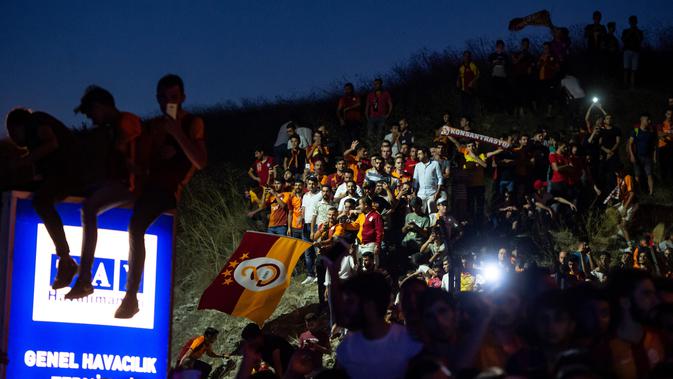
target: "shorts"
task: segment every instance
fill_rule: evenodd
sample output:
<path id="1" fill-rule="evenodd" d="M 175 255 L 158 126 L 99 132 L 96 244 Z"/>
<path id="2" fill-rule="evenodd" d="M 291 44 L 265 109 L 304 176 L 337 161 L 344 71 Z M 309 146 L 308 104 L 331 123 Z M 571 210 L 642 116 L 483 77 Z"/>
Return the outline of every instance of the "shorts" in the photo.
<path id="1" fill-rule="evenodd" d="M 625 209 L 623 204 L 620 204 L 617 209 L 624 222 L 630 222 L 632 218 L 634 213 L 635 207 L 634 205 L 629 206 L 629 208 Z"/>
<path id="2" fill-rule="evenodd" d="M 651 157 L 637 157 L 636 161 L 634 165 L 634 173 L 636 177 L 640 177 L 643 173 L 647 176 L 651 176 L 653 167 L 653 161 Z"/>
<path id="3" fill-rule="evenodd" d="M 629 50 L 625 50 L 623 54 L 623 67 L 625 70 L 629 70 L 634 71 L 638 70 L 639 64 L 639 52 Z"/>

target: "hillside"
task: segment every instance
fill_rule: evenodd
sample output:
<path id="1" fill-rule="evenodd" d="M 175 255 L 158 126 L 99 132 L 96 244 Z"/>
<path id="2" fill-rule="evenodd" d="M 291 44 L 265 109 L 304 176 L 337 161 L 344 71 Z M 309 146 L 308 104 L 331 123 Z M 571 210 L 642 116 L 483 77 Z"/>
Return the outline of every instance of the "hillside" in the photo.
<path id="1" fill-rule="evenodd" d="M 254 227 L 245 216 L 245 201 L 242 194 L 246 177 L 244 172 L 253 160 L 253 148 L 260 146 L 271 149 L 279 126 L 290 119 L 311 128 L 323 124 L 333 129 L 337 126 L 334 114 L 339 92 L 288 100 L 248 102 L 241 106 L 215 106 L 196 110 L 206 120 L 211 167 L 198 175 L 190 186 L 179 213 L 180 226 L 178 235 L 176 281 L 172 350 L 174 355 L 186 339 L 201 332 L 207 326 L 214 326 L 225 332 L 218 344 L 228 351 L 233 349 L 242 327 L 247 321 L 216 312 L 194 310 L 200 294 L 227 259 L 237 244 L 244 230 Z M 458 95 L 454 87 L 458 55 L 454 50 L 439 53 L 422 52 L 410 59 L 407 65 L 394 68 L 384 80 L 394 100 L 393 121 L 406 116 L 420 144 L 428 143 L 441 123 L 441 115 L 448 110 L 457 119 L 459 106 Z M 673 61 L 673 50 L 662 42 L 660 49 L 644 51 L 642 62 L 643 74 L 639 79 L 640 84 L 636 90 L 622 89 L 620 77 L 589 85 L 590 80 L 582 51 L 575 48 L 571 57 L 572 69 L 584 85 L 589 97 L 600 96 L 605 109 L 612 112 L 618 126 L 624 129 L 632 125 L 643 111 L 650 112 L 657 121 L 663 111 L 665 102 L 673 83 L 673 76 L 668 68 Z M 525 117 L 490 113 L 480 106 L 480 112 L 472 123 L 478 132 L 496 136 L 514 130 L 530 132 L 542 125 L 550 131 L 568 135 L 577 129 L 561 112 L 550 118 L 529 112 Z M 315 290 L 308 291 L 294 281 L 270 322 L 282 315 L 300 309 L 293 319 L 300 318 L 303 307 L 316 302 Z M 614 217 L 608 216 L 587 220 L 597 245 L 607 248 L 614 226 Z M 481 41 L 472 45 L 483 74 L 487 72 L 484 58 L 491 43 Z M 555 246 L 564 248 L 578 242 L 567 230 L 555 234 Z M 671 191 L 665 191 L 649 201 L 661 203 L 671 201 Z M 479 92 L 486 95 L 490 84 L 486 73 L 480 83 Z M 282 328 L 278 332 L 294 339 L 299 331 Z M 367 84 L 357 86 L 361 95 Z"/>

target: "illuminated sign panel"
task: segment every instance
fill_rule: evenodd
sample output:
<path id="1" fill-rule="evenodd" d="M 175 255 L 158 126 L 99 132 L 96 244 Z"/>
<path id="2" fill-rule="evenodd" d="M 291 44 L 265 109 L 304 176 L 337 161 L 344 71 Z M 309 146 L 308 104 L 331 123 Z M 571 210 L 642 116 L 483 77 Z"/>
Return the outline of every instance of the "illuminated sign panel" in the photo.
<path id="1" fill-rule="evenodd" d="M 145 268 L 138 298 L 140 310 L 132 319 L 114 319 L 114 313 L 125 293 L 128 264 L 128 234 L 126 230 L 131 213 L 131 209 L 113 209 L 100 216 L 97 249 L 92 272 L 94 293 L 86 298 L 75 300 L 63 299 L 69 288 L 51 290 L 51 284 L 56 274 L 57 257 L 50 237 L 28 200 L 18 198 L 15 204 L 12 262 L 11 272 L 9 318 L 5 332 L 9 361 L 5 373 L 7 378 L 166 378 L 169 359 L 169 343 L 172 271 L 173 216 L 163 215 L 154 223 L 145 236 L 146 251 Z M 80 218 L 80 203 L 62 203 L 57 208 L 64 222 L 66 236 L 74 259 L 79 262 L 82 233 Z"/>

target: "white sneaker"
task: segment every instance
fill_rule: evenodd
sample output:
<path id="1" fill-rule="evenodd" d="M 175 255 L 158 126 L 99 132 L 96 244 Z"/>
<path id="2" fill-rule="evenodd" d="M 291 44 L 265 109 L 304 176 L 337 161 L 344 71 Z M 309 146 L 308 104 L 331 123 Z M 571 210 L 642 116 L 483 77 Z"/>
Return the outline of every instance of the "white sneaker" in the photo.
<path id="1" fill-rule="evenodd" d="M 311 276 L 307 276 L 305 280 L 300 283 L 303 285 L 305 285 L 311 283 L 315 280 L 317 280 L 317 279 Z"/>
<path id="2" fill-rule="evenodd" d="M 313 277 L 312 281 L 310 282 L 314 283 L 317 283 L 318 280 L 317 277 Z"/>

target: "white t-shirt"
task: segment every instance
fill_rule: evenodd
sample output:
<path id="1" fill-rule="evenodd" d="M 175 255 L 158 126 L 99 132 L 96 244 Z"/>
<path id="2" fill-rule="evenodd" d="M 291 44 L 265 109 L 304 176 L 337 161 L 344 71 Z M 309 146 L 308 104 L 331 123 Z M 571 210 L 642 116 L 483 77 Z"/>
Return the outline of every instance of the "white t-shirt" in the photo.
<path id="1" fill-rule="evenodd" d="M 561 86 L 568 92 L 572 99 L 581 99 L 586 96 L 585 92 L 580 85 L 578 79 L 573 76 L 569 75 L 564 77 L 561 81 Z"/>
<path id="2" fill-rule="evenodd" d="M 345 280 L 349 278 L 355 273 L 356 269 L 355 261 L 351 255 L 344 255 L 341 260 L 339 269 L 338 274 L 339 279 Z M 324 285 L 328 287 L 331 283 L 331 278 L 328 272 L 325 278 Z"/>
<path id="3" fill-rule="evenodd" d="M 300 136 L 300 148 L 304 149 L 310 145 L 312 144 L 312 131 L 310 128 L 304 127 L 299 127 L 296 129 L 296 133 Z"/>
<path id="4" fill-rule="evenodd" d="M 442 276 L 441 285 L 441 289 L 447 291 L 448 293 L 449 289 L 449 274 L 447 273 Z"/>
<path id="5" fill-rule="evenodd" d="M 303 195 L 302 200 L 302 206 L 304 209 L 304 222 L 310 225 L 311 218 L 314 214 L 317 205 L 322 199 L 322 192 L 318 191 L 315 194 L 309 191 Z"/>
<path id="6" fill-rule="evenodd" d="M 348 196 L 347 194 L 347 196 L 343 198 L 339 201 L 338 210 L 340 212 L 344 210 L 345 205 L 345 201 L 349 199 L 353 199 L 356 203 L 357 206 L 358 198 L 356 197 Z"/>
<path id="7" fill-rule="evenodd" d="M 423 344 L 411 338 L 404 326 L 393 323 L 387 335 L 377 340 L 367 340 L 360 331 L 348 334 L 336 349 L 337 364 L 344 368 L 351 379 L 392 379 L 403 378 L 408 365 L 408 361 L 420 352 Z"/>
<path id="8" fill-rule="evenodd" d="M 341 197 L 346 195 L 347 191 L 347 183 L 343 182 L 336 188 L 334 196 L 337 198 Z M 363 196 L 362 188 L 358 185 L 356 185 L 356 192 L 359 197 Z"/>

